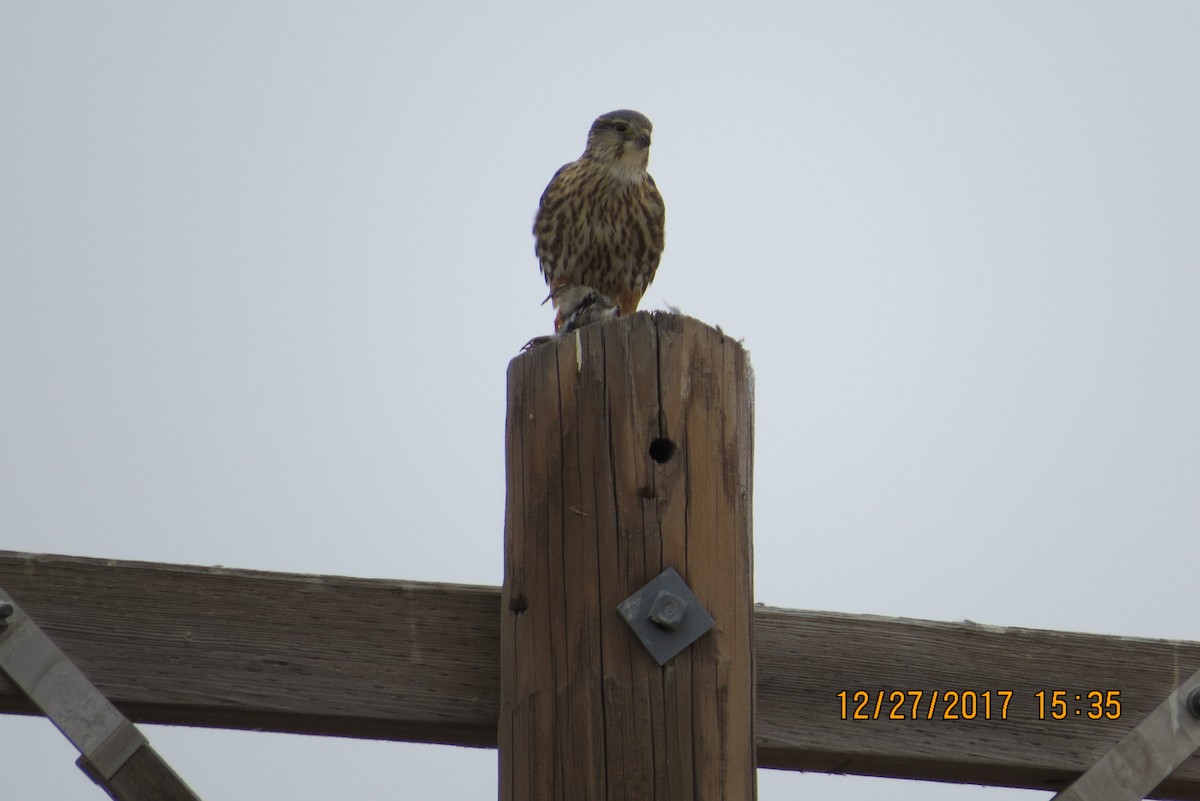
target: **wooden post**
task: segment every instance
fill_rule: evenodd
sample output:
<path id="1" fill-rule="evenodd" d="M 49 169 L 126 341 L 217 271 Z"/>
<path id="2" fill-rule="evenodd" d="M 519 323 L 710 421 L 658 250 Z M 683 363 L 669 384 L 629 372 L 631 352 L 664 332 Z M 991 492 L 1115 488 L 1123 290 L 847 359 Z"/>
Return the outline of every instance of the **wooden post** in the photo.
<path id="1" fill-rule="evenodd" d="M 76 764 L 115 801 L 199 801 L 199 799 L 153 748 L 148 743 L 141 746 L 129 759 L 120 770 L 107 780 L 83 757 Z"/>
<path id="2" fill-rule="evenodd" d="M 673 315 L 643 313 L 587 327 L 514 359 L 508 370 L 507 492 L 501 644 L 500 801 L 676 801 L 700 799 L 752 800 L 755 796 L 751 522 L 753 412 L 752 375 L 747 356 L 736 342 L 694 319 Z M 675 568 L 717 622 L 713 629 L 661 668 L 617 613 L 617 605 L 670 565 Z"/>

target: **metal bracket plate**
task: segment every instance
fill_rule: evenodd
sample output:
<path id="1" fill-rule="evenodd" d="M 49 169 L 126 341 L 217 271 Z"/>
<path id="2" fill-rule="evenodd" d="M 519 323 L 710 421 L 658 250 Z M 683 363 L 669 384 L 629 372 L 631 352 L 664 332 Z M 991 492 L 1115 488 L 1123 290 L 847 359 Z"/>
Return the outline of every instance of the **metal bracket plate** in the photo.
<path id="1" fill-rule="evenodd" d="M 1200 717 L 1196 715 L 1197 697 L 1193 695 L 1200 687 L 1200 671 L 1197 671 L 1074 783 L 1053 797 L 1052 801 L 1132 801 L 1142 799 L 1164 780 L 1186 759 L 1200 747 Z"/>
<path id="2" fill-rule="evenodd" d="M 713 627 L 714 620 L 673 567 L 669 567 L 658 576 L 617 606 L 618 611 L 659 665 L 664 665 Z"/>
<path id="3" fill-rule="evenodd" d="M 0 629 L 0 666 L 84 756 L 104 779 L 110 779 L 147 740 L 86 677 L 36 624 L 0 590 L 0 605 L 7 614 Z"/>

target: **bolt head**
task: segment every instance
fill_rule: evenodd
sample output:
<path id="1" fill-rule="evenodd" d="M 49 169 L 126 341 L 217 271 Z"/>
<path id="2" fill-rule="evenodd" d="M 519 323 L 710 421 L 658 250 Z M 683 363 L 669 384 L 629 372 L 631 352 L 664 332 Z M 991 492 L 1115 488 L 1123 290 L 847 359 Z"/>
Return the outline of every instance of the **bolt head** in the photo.
<path id="1" fill-rule="evenodd" d="M 665 590 L 661 590 L 657 595 L 647 615 L 650 620 L 662 628 L 673 631 L 679 629 L 687 610 L 687 602 L 676 595 Z"/>
<path id="2" fill-rule="evenodd" d="M 1200 688 L 1196 688 L 1191 691 L 1187 697 L 1186 702 L 1187 709 L 1193 717 L 1200 719 Z"/>

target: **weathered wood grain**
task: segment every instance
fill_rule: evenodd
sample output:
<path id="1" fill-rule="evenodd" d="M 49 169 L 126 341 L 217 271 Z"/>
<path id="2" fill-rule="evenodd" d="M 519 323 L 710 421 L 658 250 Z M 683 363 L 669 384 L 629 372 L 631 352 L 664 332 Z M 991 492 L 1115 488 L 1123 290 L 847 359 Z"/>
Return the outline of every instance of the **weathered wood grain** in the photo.
<path id="1" fill-rule="evenodd" d="M 756 616 L 759 720 L 759 766 L 865 775 L 892 776 L 1058 790 L 1086 770 L 1200 666 L 1200 643 L 1112 637 L 981 625 L 764 609 Z M 864 690 L 874 695 L 880 690 L 924 690 L 926 712 L 931 691 L 1012 691 L 1013 697 L 1004 720 L 997 709 L 985 720 L 981 708 L 975 720 L 947 720 L 938 712 L 933 720 L 841 720 L 838 692 Z M 1193 756 L 1149 797 L 1200 799 L 1200 758 Z M 1119 719 L 1091 720 L 1074 695 L 1118 690 L 1121 710 Z M 1067 691 L 1070 712 L 1064 720 L 1039 719 L 1038 691 Z"/>
<path id="2" fill-rule="evenodd" d="M 500 693 L 500 588 L 303 575 L 0 552 L 0 589 L 12 595 L 122 712 L 136 721 L 495 747 Z M 1093 764 L 1200 665 L 1200 643 L 1131 638 L 758 607 L 755 611 L 758 763 L 760 767 L 952 781 L 1058 790 Z M 838 691 L 1011 689 L 1015 694 L 1006 720 L 841 721 Z M 1039 720 L 1035 691 L 1120 690 L 1121 719 L 1096 721 L 1073 715 L 1063 721 Z M 1151 797 L 1200 800 L 1200 759 L 1193 755 Z M 0 673 L 0 713 L 38 714 L 18 689 Z"/>
<path id="3" fill-rule="evenodd" d="M 0 590 L 10 594 L 120 710 L 134 721 L 487 746 L 495 745 L 498 682 L 498 590 L 491 588 L 342 578 L 21 554 L 0 552 Z M 4 675 L 0 673 L 0 712 L 36 712 Z"/>
<path id="4" fill-rule="evenodd" d="M 690 317 L 641 314 L 589 327 L 514 359 L 510 366 L 507 447 L 506 582 L 503 590 L 500 729 L 501 799 L 528 801 L 628 799 L 688 800 L 697 798 L 752 799 L 754 795 L 752 600 L 750 549 L 750 480 L 753 434 L 750 372 L 745 353 L 735 342 Z M 670 565 L 681 574 L 717 622 L 714 630 L 660 668 L 616 611 L 619 604 Z"/>

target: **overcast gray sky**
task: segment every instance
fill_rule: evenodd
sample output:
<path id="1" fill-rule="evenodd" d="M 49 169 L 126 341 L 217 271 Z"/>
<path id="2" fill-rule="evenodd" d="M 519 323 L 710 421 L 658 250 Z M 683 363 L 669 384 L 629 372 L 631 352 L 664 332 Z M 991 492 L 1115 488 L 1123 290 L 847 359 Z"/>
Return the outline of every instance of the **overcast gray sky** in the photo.
<path id="1" fill-rule="evenodd" d="M 744 340 L 757 374 L 756 599 L 769 605 L 1193 640 L 1200 503 L 1200 4 L 1192 2 L 955 2 L 603 3 L 201 2 L 3 2 L 0 12 L 0 547 L 21 551 L 496 585 L 502 580 L 504 369 L 521 344 L 552 324 L 528 229 L 538 197 L 555 168 L 579 155 L 590 120 L 611 108 L 638 108 L 656 123 L 650 166 L 667 202 L 667 252 L 642 308 L 675 306 Z M 494 798 L 496 762 L 492 751 L 148 726 L 153 744 L 205 799 Z M 0 718 L 4 800 L 102 798 L 73 766 L 74 752 L 44 719 Z M 1044 798 L 1050 794 L 761 771 L 760 798 Z"/>

